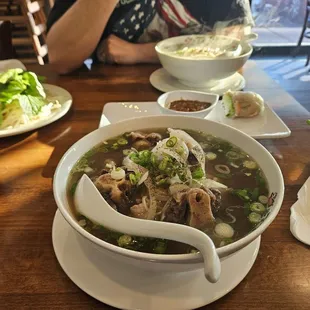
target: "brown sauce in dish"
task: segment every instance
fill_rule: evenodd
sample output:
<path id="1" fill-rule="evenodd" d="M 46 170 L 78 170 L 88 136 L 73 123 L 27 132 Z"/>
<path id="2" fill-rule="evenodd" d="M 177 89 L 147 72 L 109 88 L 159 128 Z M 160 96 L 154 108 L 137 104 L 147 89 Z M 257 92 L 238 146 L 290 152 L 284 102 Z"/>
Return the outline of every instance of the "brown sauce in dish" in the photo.
<path id="1" fill-rule="evenodd" d="M 211 103 L 207 102 L 203 102 L 194 100 L 184 100 L 180 99 L 182 100 L 177 100 L 170 103 L 169 108 L 169 109 L 181 112 L 195 112 L 200 111 L 206 109 L 211 106 Z"/>

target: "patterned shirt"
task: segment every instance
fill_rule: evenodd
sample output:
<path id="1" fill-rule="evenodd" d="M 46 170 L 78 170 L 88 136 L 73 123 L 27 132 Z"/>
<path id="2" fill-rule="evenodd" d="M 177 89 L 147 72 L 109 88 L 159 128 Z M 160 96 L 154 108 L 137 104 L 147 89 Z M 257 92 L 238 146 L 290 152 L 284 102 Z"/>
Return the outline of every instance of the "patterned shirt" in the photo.
<path id="1" fill-rule="evenodd" d="M 205 33 L 215 29 L 235 25 L 254 25 L 248 0 L 120 0 L 117 5 L 108 22 L 102 37 L 101 41 L 111 34 L 113 34 L 129 42 L 155 42 L 165 38 L 182 34 L 192 34 Z M 74 4 L 76 0 L 56 0 L 55 4 L 48 18 L 48 29 Z"/>

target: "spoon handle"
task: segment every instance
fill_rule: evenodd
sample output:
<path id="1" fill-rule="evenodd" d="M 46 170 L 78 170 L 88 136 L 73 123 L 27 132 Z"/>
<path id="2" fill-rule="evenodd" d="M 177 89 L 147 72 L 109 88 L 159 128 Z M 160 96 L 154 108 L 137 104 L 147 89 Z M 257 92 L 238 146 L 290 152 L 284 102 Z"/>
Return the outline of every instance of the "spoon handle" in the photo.
<path id="1" fill-rule="evenodd" d="M 102 196 L 96 187 L 85 173 L 80 180 L 77 187 L 74 199 L 77 210 L 93 222 L 102 225 L 108 229 L 121 232 L 128 235 L 145 237 L 166 239 L 188 244 L 198 249 L 202 255 L 204 260 L 204 265 L 205 275 L 208 280 L 213 283 L 218 282 L 221 271 L 221 264 L 214 245 L 210 237 L 201 231 L 185 225 L 163 222 L 139 219 L 126 216 L 118 212 L 111 207 Z"/>

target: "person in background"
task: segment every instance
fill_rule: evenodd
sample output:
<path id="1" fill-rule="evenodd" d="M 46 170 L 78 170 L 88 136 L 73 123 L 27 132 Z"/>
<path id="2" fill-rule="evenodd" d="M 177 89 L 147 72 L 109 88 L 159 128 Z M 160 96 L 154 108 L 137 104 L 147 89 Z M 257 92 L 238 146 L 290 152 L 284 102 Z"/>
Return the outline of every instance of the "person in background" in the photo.
<path id="1" fill-rule="evenodd" d="M 227 33 L 234 33 L 238 36 L 242 35 L 240 29 L 254 25 L 248 0 L 90 0 L 56 0 L 55 4 L 50 13 L 47 24 L 48 31 L 47 40 L 50 61 L 59 73 L 67 73 L 81 66 L 87 58 L 91 57 L 96 61 L 107 63 L 126 64 L 149 63 L 157 63 L 158 59 L 154 48 L 157 42 L 165 38 L 185 34 L 195 34 L 204 33 L 216 30 L 223 30 Z"/>

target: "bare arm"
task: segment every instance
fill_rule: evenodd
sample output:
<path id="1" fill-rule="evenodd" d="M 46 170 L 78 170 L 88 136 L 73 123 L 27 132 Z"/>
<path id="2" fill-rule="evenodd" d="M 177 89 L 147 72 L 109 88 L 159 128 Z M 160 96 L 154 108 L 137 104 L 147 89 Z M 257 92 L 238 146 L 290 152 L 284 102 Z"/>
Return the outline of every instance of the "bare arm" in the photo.
<path id="1" fill-rule="evenodd" d="M 61 73 L 66 73 L 75 69 L 82 65 L 84 61 L 88 58 L 95 49 L 100 39 L 110 17 L 118 2 L 118 0 L 78 0 L 52 27 L 49 32 L 47 37 L 47 41 L 49 52 L 49 59 L 51 64 L 53 64 L 56 70 Z"/>
<path id="2" fill-rule="evenodd" d="M 103 62 L 111 63 L 124 64 L 150 63 L 158 63 L 159 61 L 155 49 L 156 43 L 145 43 L 141 44 L 137 43 L 131 43 L 123 40 L 114 35 L 110 35 L 107 39 L 100 43 L 97 52 L 98 59 Z"/>

